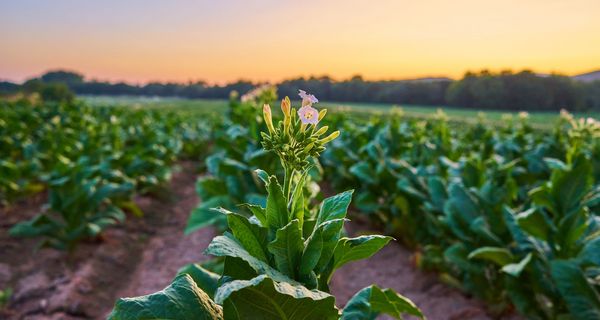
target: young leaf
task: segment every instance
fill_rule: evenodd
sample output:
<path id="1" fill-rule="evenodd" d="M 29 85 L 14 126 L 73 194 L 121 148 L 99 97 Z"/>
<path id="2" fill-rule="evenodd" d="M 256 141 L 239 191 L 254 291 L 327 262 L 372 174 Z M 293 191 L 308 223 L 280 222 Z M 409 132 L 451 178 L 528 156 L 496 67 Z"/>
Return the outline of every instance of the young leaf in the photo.
<path id="1" fill-rule="evenodd" d="M 315 290 L 309 290 L 305 287 L 284 282 L 277 282 L 263 274 L 250 280 L 236 280 L 224 284 L 216 291 L 215 300 L 224 306 L 225 319 L 229 320 L 248 319 L 275 320 L 300 320 L 311 319 L 334 320 L 339 318 L 339 312 L 335 305 L 335 298 L 327 293 Z"/>
<path id="2" fill-rule="evenodd" d="M 275 240 L 268 244 L 268 250 L 272 253 L 278 270 L 292 278 L 296 278 L 296 271 L 299 265 L 303 249 L 303 243 L 298 219 L 294 219 L 287 225 L 281 229 L 277 230 Z"/>
<path id="3" fill-rule="evenodd" d="M 212 210 L 226 214 L 229 227 L 235 237 L 250 254 L 262 261 L 268 263 L 268 259 L 264 248 L 266 245 L 267 229 L 252 223 L 245 217 L 225 209 L 221 208 L 217 208 Z"/>
<path id="4" fill-rule="evenodd" d="M 504 248 L 492 247 L 483 247 L 475 250 L 471 252 L 468 256 L 469 259 L 478 259 L 487 260 L 495 263 L 499 266 L 503 266 L 512 263 L 514 260 L 514 258 L 510 251 Z"/>
<path id="5" fill-rule="evenodd" d="M 403 314 L 409 314 L 420 318 L 425 319 L 424 315 L 414 303 L 407 298 L 390 289 L 381 289 L 374 285 L 372 285 L 363 289 L 354 295 L 348 302 L 342 312 L 341 320 L 375 319 L 377 315 L 383 313 L 394 317 L 401 320 Z"/>
<path id="6" fill-rule="evenodd" d="M 257 169 L 254 171 L 257 176 L 267 185 L 269 184 L 269 176 L 267 172 L 261 169 Z"/>
<path id="7" fill-rule="evenodd" d="M 241 204 L 240 206 L 247 208 L 255 216 L 260 222 L 262 226 L 267 226 L 266 213 L 266 209 L 258 205 L 245 203 L 246 204 Z"/>
<path id="8" fill-rule="evenodd" d="M 289 282 L 294 284 L 298 284 L 297 282 L 291 279 L 277 270 L 276 270 L 266 263 L 256 258 L 246 251 L 239 242 L 236 241 L 230 233 L 223 236 L 218 236 L 214 238 L 205 251 L 206 254 L 210 254 L 215 256 L 234 257 L 239 258 L 246 262 L 259 274 L 265 274 L 277 281 Z"/>
<path id="9" fill-rule="evenodd" d="M 334 252 L 332 265 L 328 269 L 322 277 L 321 283 L 327 283 L 329 282 L 334 271 L 349 262 L 368 258 L 384 247 L 392 238 L 387 236 L 377 235 L 368 235 L 354 238 L 342 238 L 339 240 Z"/>
<path id="10" fill-rule="evenodd" d="M 288 224 L 289 220 L 288 221 L 289 215 L 287 207 L 287 202 L 280 184 L 275 176 L 271 176 L 269 180 L 268 189 L 268 193 L 266 211 L 267 226 L 272 230 L 276 230 L 282 228 Z"/>
<path id="11" fill-rule="evenodd" d="M 542 211 L 536 208 L 532 208 L 516 215 L 516 221 L 521 228 L 523 230 L 533 236 L 541 240 L 548 241 L 548 238 L 552 229 L 552 225 L 550 220 L 546 217 Z"/>
<path id="12" fill-rule="evenodd" d="M 327 265 L 333 255 L 336 246 L 340 238 L 343 225 L 345 219 L 335 219 L 323 223 L 317 227 L 313 234 L 309 237 L 305 243 L 305 247 L 302 256 L 302 260 L 300 266 L 300 277 L 306 277 L 313 270 L 319 273 L 322 272 Z"/>
<path id="13" fill-rule="evenodd" d="M 183 320 L 191 319 L 214 320 L 219 320 L 223 319 L 223 315 L 221 307 L 211 300 L 207 294 L 200 289 L 189 275 L 184 274 L 177 277 L 168 287 L 163 290 L 153 294 L 132 298 L 124 298 L 117 301 L 114 309 L 108 317 L 109 320 L 137 320 L 141 319 L 156 320 L 160 319 Z"/>
<path id="14" fill-rule="evenodd" d="M 301 177 L 296 186 L 292 196 L 290 210 L 291 215 L 290 219 L 299 219 L 299 224 L 302 228 L 304 221 L 305 200 L 304 197 L 304 186 L 308 172 L 307 169 Z"/>
<path id="15" fill-rule="evenodd" d="M 501 270 L 504 272 L 509 274 L 515 277 L 519 277 L 521 273 L 529 263 L 531 261 L 532 255 L 533 254 L 529 253 L 520 261 L 521 262 L 508 264 L 503 266 Z"/>
<path id="16" fill-rule="evenodd" d="M 328 198 L 323 201 L 320 208 L 317 219 L 317 226 L 324 222 L 335 219 L 340 219 L 346 217 L 347 210 L 352 198 L 353 190 L 349 190 L 344 192 Z"/>

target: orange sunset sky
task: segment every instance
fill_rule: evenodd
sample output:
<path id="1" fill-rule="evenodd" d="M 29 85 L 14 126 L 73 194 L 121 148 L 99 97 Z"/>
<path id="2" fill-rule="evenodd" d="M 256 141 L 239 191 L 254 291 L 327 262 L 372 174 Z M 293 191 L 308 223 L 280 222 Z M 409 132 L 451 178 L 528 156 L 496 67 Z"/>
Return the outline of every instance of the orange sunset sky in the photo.
<path id="1" fill-rule="evenodd" d="M 326 74 L 339 79 L 361 74 L 368 79 L 398 79 L 431 76 L 459 77 L 467 70 L 528 68 L 542 73 L 556 72 L 572 75 L 600 68 L 600 0 L 447 1 L 435 0 L 413 1 L 344 1 L 340 0 L 268 1 L 140 1 L 19 0 L 0 2 L 0 80 L 21 81 L 51 69 L 64 68 L 81 72 L 89 78 L 114 81 L 121 80 L 139 83 L 155 80 L 181 82 L 200 79 L 217 84 L 241 78 L 259 81 L 275 81 L 293 77 Z"/>

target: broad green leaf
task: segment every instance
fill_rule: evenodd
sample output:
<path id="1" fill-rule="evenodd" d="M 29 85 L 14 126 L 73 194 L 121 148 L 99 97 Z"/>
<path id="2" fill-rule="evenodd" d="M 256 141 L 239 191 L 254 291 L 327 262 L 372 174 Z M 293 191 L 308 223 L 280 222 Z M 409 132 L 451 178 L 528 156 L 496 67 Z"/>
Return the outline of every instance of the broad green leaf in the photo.
<path id="1" fill-rule="evenodd" d="M 226 283 L 219 287 L 215 296 L 215 300 L 224 306 L 224 319 L 231 320 L 253 319 L 268 320 L 306 320 L 310 319 L 329 320 L 339 319 L 339 312 L 335 305 L 335 298 L 327 293 L 315 290 L 309 290 L 305 287 L 284 282 L 277 282 L 263 274 L 250 280 L 237 280 Z"/>
<path id="2" fill-rule="evenodd" d="M 565 215 L 576 209 L 580 204 L 581 201 L 591 187 L 593 182 L 592 167 L 590 161 L 583 156 L 578 156 L 574 162 L 571 170 L 567 171 L 554 171 L 551 179 L 552 183 L 552 193 L 558 204 L 560 212 L 560 214 Z"/>
<path id="3" fill-rule="evenodd" d="M 207 254 L 224 257 L 234 257 L 239 258 L 245 261 L 259 274 L 265 274 L 277 281 L 283 281 L 298 284 L 296 282 L 264 262 L 256 258 L 246 251 L 239 242 L 232 238 L 233 236 L 229 234 L 225 234 L 227 235 L 215 237 L 204 252 Z"/>
<path id="4" fill-rule="evenodd" d="M 520 213 L 515 216 L 517 222 L 521 229 L 533 236 L 541 240 L 548 241 L 548 238 L 552 229 L 552 225 L 548 218 L 544 216 L 542 212 L 536 208 L 532 208 Z"/>
<path id="5" fill-rule="evenodd" d="M 264 249 L 267 239 L 267 229 L 259 226 L 250 222 L 246 217 L 222 208 L 216 208 L 215 211 L 226 214 L 229 228 L 239 243 L 241 243 L 248 253 L 262 261 L 268 263 L 267 255 Z"/>
<path id="6" fill-rule="evenodd" d="M 390 289 L 381 289 L 374 284 L 361 290 L 352 297 L 348 302 L 342 312 L 341 320 L 365 320 L 374 319 L 379 314 L 387 314 L 401 320 L 403 314 L 409 314 L 424 319 L 426 319 L 419 309 L 412 301 Z"/>
<path id="7" fill-rule="evenodd" d="M 514 261 L 514 257 L 509 250 L 504 248 L 492 247 L 483 247 L 475 250 L 471 252 L 468 256 L 469 259 L 476 259 L 487 260 L 495 263 L 501 267 L 508 264 L 512 263 Z"/>
<path id="8" fill-rule="evenodd" d="M 427 183 L 432 204 L 439 210 L 442 211 L 443 209 L 444 203 L 448 197 L 446 192 L 446 188 L 444 184 L 442 179 L 438 177 L 431 177 L 427 179 Z"/>
<path id="9" fill-rule="evenodd" d="M 334 251 L 334 259 L 333 270 L 339 268 L 349 262 L 368 258 L 383 248 L 392 238 L 387 236 L 377 235 L 368 235 L 364 236 L 360 236 L 355 238 L 347 238 L 345 237 L 340 239 Z"/>
<path id="10" fill-rule="evenodd" d="M 590 284 L 577 264 L 572 261 L 558 260 L 551 261 L 551 274 L 554 281 L 568 308 L 574 319 L 587 320 L 595 320 L 600 319 L 600 294 Z"/>
<path id="11" fill-rule="evenodd" d="M 200 264 L 194 263 L 185 266 L 178 270 L 178 276 L 182 274 L 188 274 L 193 280 L 199 288 L 209 295 L 212 299 L 218 287 L 218 283 L 220 275 L 205 269 Z"/>
<path id="12" fill-rule="evenodd" d="M 506 273 L 511 275 L 515 277 L 519 277 L 521 273 L 529 263 L 530 262 L 532 258 L 532 254 L 528 253 L 522 260 L 517 263 L 513 263 L 504 265 L 501 270 Z"/>
<path id="13" fill-rule="evenodd" d="M 271 176 L 269 180 L 268 189 L 268 193 L 266 211 L 266 216 L 268 229 L 275 230 L 282 228 L 288 224 L 289 220 L 289 215 L 287 207 L 287 202 L 280 184 L 275 176 Z"/>
<path id="14" fill-rule="evenodd" d="M 136 320 L 143 319 L 152 320 L 156 319 L 183 320 L 195 319 L 204 320 L 216 320 L 223 319 L 223 313 L 221 307 L 211 300 L 209 296 L 198 287 L 189 275 L 185 274 L 179 276 L 165 289 L 156 293 L 140 297 L 119 299 L 116 303 L 115 307 L 107 319 L 112 320 Z"/>
<path id="15" fill-rule="evenodd" d="M 283 273 L 294 279 L 297 275 L 297 270 L 300 264 L 303 248 L 303 241 L 298 220 L 294 219 L 287 225 L 281 229 L 277 230 L 275 238 L 272 242 L 268 244 L 268 249 L 273 255 L 274 260 L 278 270 Z"/>
<path id="16" fill-rule="evenodd" d="M 317 218 L 317 226 L 324 222 L 331 220 L 345 218 L 346 216 L 347 210 L 352 198 L 353 190 L 349 190 L 331 197 L 327 198 L 322 202 Z"/>
<path id="17" fill-rule="evenodd" d="M 335 219 L 323 223 L 316 228 L 310 237 L 306 240 L 299 271 L 301 278 L 307 277 L 313 269 L 319 273 L 326 267 L 332 256 L 341 234 L 342 229 L 345 219 Z"/>
<path id="18" fill-rule="evenodd" d="M 595 238 L 595 239 L 587 241 L 584 246 L 582 250 L 579 254 L 577 258 L 578 262 L 584 265 L 592 265 L 600 268 L 600 237 Z"/>

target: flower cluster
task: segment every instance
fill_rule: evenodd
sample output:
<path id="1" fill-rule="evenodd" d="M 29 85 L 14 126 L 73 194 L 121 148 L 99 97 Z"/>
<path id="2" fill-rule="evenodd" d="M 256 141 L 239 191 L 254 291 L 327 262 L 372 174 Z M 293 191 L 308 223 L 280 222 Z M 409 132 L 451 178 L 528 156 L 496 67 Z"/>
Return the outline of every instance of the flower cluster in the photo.
<path id="1" fill-rule="evenodd" d="M 255 102 L 259 102 L 272 101 L 276 99 L 277 93 L 276 94 L 277 89 L 274 85 L 268 84 L 264 84 L 253 89 L 241 96 L 240 100 L 242 103 Z"/>
<path id="2" fill-rule="evenodd" d="M 288 97 L 282 100 L 281 105 L 281 109 L 283 113 L 283 120 L 278 122 L 276 127 L 273 123 L 271 109 L 267 103 L 263 107 L 263 116 L 269 132 L 262 132 L 263 139 L 262 143 L 265 150 L 274 151 L 281 158 L 284 168 L 291 170 L 303 171 L 309 164 L 308 157 L 318 157 L 320 153 L 325 150 L 325 144 L 339 136 L 339 131 L 336 131 L 324 138 L 320 138 L 328 131 L 328 126 L 318 127 L 318 123 L 322 120 L 326 113 L 326 109 L 319 111 L 312 106 L 319 101 L 314 95 L 308 94 L 304 91 L 300 90 L 299 95 L 302 99 L 302 107 L 297 111 L 291 107 L 291 103 Z"/>

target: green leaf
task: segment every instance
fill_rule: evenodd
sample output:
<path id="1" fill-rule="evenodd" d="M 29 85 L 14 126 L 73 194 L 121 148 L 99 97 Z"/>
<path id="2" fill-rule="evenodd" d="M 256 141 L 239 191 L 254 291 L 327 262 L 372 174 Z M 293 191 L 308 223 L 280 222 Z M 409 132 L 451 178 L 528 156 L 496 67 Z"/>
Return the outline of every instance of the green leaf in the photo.
<path id="1" fill-rule="evenodd" d="M 554 158 L 543 158 L 544 163 L 551 169 L 554 170 L 565 170 L 569 167 L 566 164 L 558 159 Z"/>
<path id="2" fill-rule="evenodd" d="M 383 248 L 392 238 L 387 236 L 377 235 L 368 235 L 364 236 L 360 236 L 355 238 L 347 238 L 345 237 L 340 239 L 334 251 L 334 261 L 333 270 L 338 268 L 349 262 L 368 258 Z"/>
<path id="3" fill-rule="evenodd" d="M 300 266 L 300 277 L 303 278 L 308 276 L 313 269 L 320 274 L 323 271 L 333 256 L 335 247 L 336 247 L 341 236 L 341 233 L 345 219 L 335 219 L 323 223 L 316 228 L 311 236 L 307 239 L 302 256 L 302 260 Z"/>
<path id="4" fill-rule="evenodd" d="M 221 307 L 212 301 L 207 294 L 200 289 L 189 275 L 184 274 L 179 276 L 165 289 L 156 293 L 140 297 L 119 299 L 116 303 L 115 307 L 107 319 L 112 320 L 135 320 L 144 319 L 151 320 L 156 319 L 185 320 L 193 319 L 212 320 L 224 319 Z"/>
<path id="5" fill-rule="evenodd" d="M 216 214 L 212 209 L 216 207 L 233 207 L 234 205 L 231 199 L 227 194 L 223 196 L 219 196 L 208 199 L 203 199 L 199 206 L 192 211 L 188 220 L 186 228 L 184 232 L 187 235 L 195 231 L 211 225 L 216 224 L 220 221 L 225 221 L 224 215 Z"/>
<path id="6" fill-rule="evenodd" d="M 575 159 L 572 170 L 566 171 L 554 171 L 551 178 L 552 184 L 552 193 L 557 202 L 560 212 L 560 214 L 565 215 L 576 209 L 580 205 L 581 201 L 591 187 L 593 182 L 592 167 L 591 162 L 583 156 L 580 156 Z"/>
<path id="7" fill-rule="evenodd" d="M 544 216 L 542 212 L 536 208 L 532 208 L 520 213 L 515 216 L 516 221 L 521 228 L 523 230 L 529 234 L 541 240 L 548 241 L 548 238 L 552 229 L 552 225 L 548 218 Z"/>
<path id="8" fill-rule="evenodd" d="M 282 228 L 288 224 L 289 220 L 288 221 L 289 215 L 287 207 L 287 202 L 280 184 L 275 176 L 271 176 L 269 180 L 268 189 L 268 193 L 266 211 L 267 226 L 274 232 L 276 230 Z"/>
<path id="9" fill-rule="evenodd" d="M 266 213 L 266 209 L 258 205 L 245 203 L 246 204 L 241 204 L 240 206 L 247 208 L 260 222 L 262 226 L 267 226 Z"/>
<path id="10" fill-rule="evenodd" d="M 590 265 L 600 267 L 600 236 L 594 239 L 586 242 L 583 248 L 577 257 L 578 262 L 584 265 Z"/>
<path id="11" fill-rule="evenodd" d="M 514 261 L 514 257 L 509 250 L 504 248 L 492 247 L 483 247 L 475 250 L 471 252 L 468 256 L 469 259 L 476 259 L 487 260 L 497 264 L 502 267 L 503 266 L 511 263 Z"/>
<path id="12" fill-rule="evenodd" d="M 331 197 L 327 198 L 322 202 L 317 218 L 317 225 L 330 220 L 345 218 L 346 216 L 347 210 L 352 198 L 353 190 L 349 190 Z"/>
<path id="13" fill-rule="evenodd" d="M 268 263 L 267 253 L 263 250 L 267 243 L 267 229 L 252 223 L 245 217 L 241 215 L 222 208 L 216 208 L 212 210 L 225 214 L 227 216 L 228 226 L 238 242 L 241 243 L 248 253 L 262 261 Z"/>
<path id="14" fill-rule="evenodd" d="M 16 237 L 34 237 L 44 235 L 50 235 L 56 230 L 60 230 L 63 228 L 62 224 L 45 214 L 39 214 L 30 220 L 18 223 L 13 226 L 9 231 L 9 235 Z"/>
<path id="15" fill-rule="evenodd" d="M 412 301 L 390 289 L 381 290 L 378 286 L 373 285 L 363 289 L 357 293 L 349 300 L 344 309 L 340 320 L 365 320 L 374 319 L 379 314 L 384 313 L 401 320 L 403 314 L 409 314 L 424 319 L 426 319 L 419 309 Z"/>
<path id="16" fill-rule="evenodd" d="M 257 169 L 254 171 L 259 178 L 267 185 L 269 184 L 269 176 L 267 172 L 261 169 Z"/>
<path id="17" fill-rule="evenodd" d="M 366 161 L 362 161 L 352 166 L 348 169 L 350 173 L 351 173 L 357 177 L 362 181 L 365 183 L 371 184 L 375 184 L 376 182 L 377 181 L 373 178 L 377 176 L 376 175 L 370 167 L 368 163 Z"/>
<path id="18" fill-rule="evenodd" d="M 220 275 L 203 268 L 200 264 L 194 263 L 185 266 L 178 270 L 178 276 L 182 274 L 187 274 L 191 277 L 198 287 L 206 293 L 212 298 L 213 298 L 216 291 L 218 287 L 218 283 Z"/>
<path id="19" fill-rule="evenodd" d="M 521 262 L 508 264 L 503 266 L 501 270 L 506 273 L 511 275 L 515 277 L 519 277 L 521 273 L 529 263 L 532 259 L 532 255 L 533 254 L 529 253 L 520 261 Z"/>
<path id="20" fill-rule="evenodd" d="M 335 298 L 329 294 L 318 290 L 309 290 L 305 287 L 284 282 L 277 282 L 263 274 L 250 280 L 236 280 L 223 284 L 217 291 L 215 300 L 224 306 L 225 319 L 229 320 L 248 319 L 275 320 L 299 320 L 314 319 L 333 320 L 339 318 L 339 312 L 335 306 Z"/>
<path id="21" fill-rule="evenodd" d="M 298 219 L 301 227 L 303 226 L 304 218 L 305 203 L 304 194 L 304 186 L 308 172 L 307 169 L 301 177 L 296 186 L 293 193 L 291 203 L 291 219 Z"/>
<path id="22" fill-rule="evenodd" d="M 574 319 L 587 320 L 595 320 L 600 319 L 600 294 L 592 287 L 579 267 L 573 261 L 555 260 L 551 262 L 551 274 L 554 281 L 568 308 Z"/>
<path id="23" fill-rule="evenodd" d="M 296 218 L 287 225 L 276 232 L 275 240 L 268 244 L 268 250 L 272 253 L 278 270 L 292 278 L 296 278 L 298 265 L 299 266 L 302 253 L 304 247 L 299 222 Z"/>
<path id="24" fill-rule="evenodd" d="M 254 257 L 245 250 L 240 243 L 235 240 L 232 235 L 226 233 L 224 236 L 218 236 L 214 238 L 205 251 L 206 254 L 210 254 L 215 256 L 228 257 L 235 257 L 244 260 L 253 269 L 259 274 L 265 274 L 277 281 L 283 281 L 297 284 L 297 282 L 291 279 L 277 270 L 276 270 L 266 263 Z"/>

